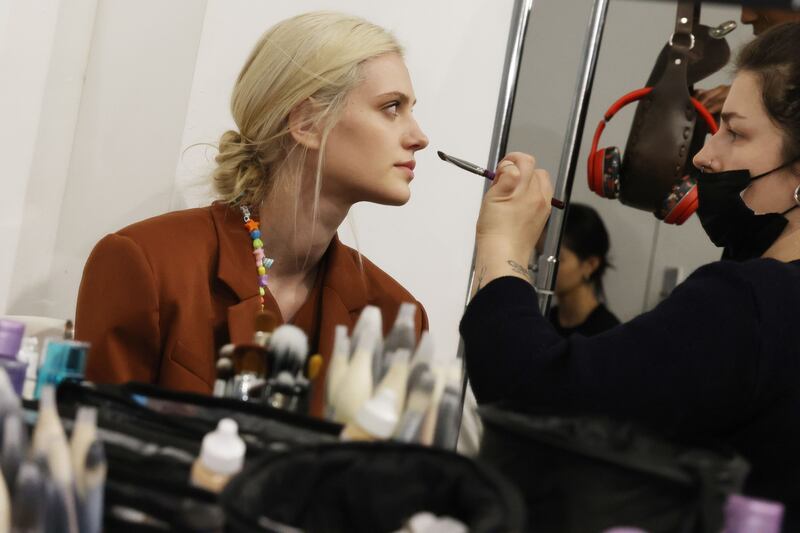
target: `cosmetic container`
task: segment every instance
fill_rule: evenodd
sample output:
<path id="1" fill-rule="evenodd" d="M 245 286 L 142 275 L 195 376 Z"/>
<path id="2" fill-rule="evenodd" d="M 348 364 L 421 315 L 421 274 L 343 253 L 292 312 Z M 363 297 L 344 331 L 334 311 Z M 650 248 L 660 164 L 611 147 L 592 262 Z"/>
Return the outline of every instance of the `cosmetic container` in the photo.
<path id="1" fill-rule="evenodd" d="M 238 436 L 238 427 L 235 421 L 225 417 L 219 421 L 217 429 L 205 435 L 203 439 L 200 454 L 193 464 L 191 471 L 191 483 L 196 486 L 215 493 L 220 493 L 230 479 L 242 469 L 246 450 L 245 442 Z"/>
<path id="2" fill-rule="evenodd" d="M 24 334 L 25 327 L 23 323 L 5 319 L 0 319 L 0 357 L 2 358 L 15 360 L 19 351 Z"/>
<path id="3" fill-rule="evenodd" d="M 724 533 L 780 533 L 784 509 L 782 504 L 776 502 L 751 498 L 740 495 L 731 495 L 726 503 L 725 514 L 725 526 Z"/>
<path id="4" fill-rule="evenodd" d="M 366 441 L 384 440 L 389 438 L 393 433 L 398 423 L 397 402 L 396 394 L 392 389 L 386 388 L 367 401 L 358 411 L 352 421 L 346 425 L 340 436 L 342 441 L 353 441 L 357 440 Z"/>
<path id="5" fill-rule="evenodd" d="M 84 470 L 87 452 L 92 443 L 97 439 L 97 409 L 90 407 L 80 407 L 77 412 L 75 418 L 75 424 L 72 433 L 70 442 L 71 460 L 75 477 L 75 483 L 79 499 L 83 499 L 85 495 Z"/>
<path id="6" fill-rule="evenodd" d="M 394 392 L 396 399 L 395 403 L 398 417 L 401 415 L 405 405 L 409 370 L 410 350 L 406 349 L 398 349 L 391 357 L 392 361 L 388 371 L 376 389 L 376 395 L 384 390 L 390 390 Z"/>
<path id="7" fill-rule="evenodd" d="M 21 410 L 15 410 L 8 413 L 3 421 L 2 446 L 0 449 L 0 465 L 2 465 L 2 472 L 9 489 L 13 491 L 20 466 L 24 460 L 27 452 L 28 436 L 27 430 Z"/>
<path id="8" fill-rule="evenodd" d="M 44 385 L 52 385 L 57 387 L 64 379 L 83 380 L 86 360 L 89 348 L 89 343 L 71 340 L 47 340 L 42 365 L 37 376 L 37 386 L 34 394 L 37 399 L 40 395 Z"/>
<path id="9" fill-rule="evenodd" d="M 40 360 L 40 353 L 37 337 L 24 337 L 17 359 L 24 364 L 26 368 L 22 393 L 22 398 L 26 400 L 34 400 Z"/>
<path id="10" fill-rule="evenodd" d="M 373 328 L 365 328 L 360 335 L 358 343 L 348 369 L 337 389 L 334 405 L 334 417 L 337 422 L 345 424 L 351 421 L 360 407 L 373 395 L 373 375 L 372 362 L 379 335 Z"/>
<path id="11" fill-rule="evenodd" d="M 333 420 L 335 415 L 334 403 L 336 393 L 341 382 L 348 369 L 350 356 L 350 338 L 347 332 L 347 327 L 343 325 L 337 325 L 335 329 L 334 345 L 331 357 L 325 378 L 325 415 L 328 420 Z"/>

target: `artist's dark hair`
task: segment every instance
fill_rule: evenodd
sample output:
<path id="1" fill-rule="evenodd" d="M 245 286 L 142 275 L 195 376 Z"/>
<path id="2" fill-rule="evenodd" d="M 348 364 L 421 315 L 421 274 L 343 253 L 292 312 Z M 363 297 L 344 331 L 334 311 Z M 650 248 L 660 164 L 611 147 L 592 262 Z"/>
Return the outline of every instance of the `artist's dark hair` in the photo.
<path id="1" fill-rule="evenodd" d="M 743 47 L 739 54 L 736 64 L 736 70 L 754 73 L 760 79 L 763 103 L 772 121 L 781 128 L 784 133 L 783 155 L 787 162 L 800 156 L 800 23 L 792 22 L 782 24 L 771 28 Z"/>
<path id="2" fill-rule="evenodd" d="M 589 279 L 593 286 L 598 297 L 604 300 L 603 276 L 607 268 L 611 266 L 607 257 L 610 246 L 609 236 L 605 226 L 597 211 L 588 205 L 577 203 L 571 203 L 567 214 L 562 241 L 562 245 L 572 251 L 579 259 L 584 260 L 594 256 L 600 259 L 598 268 L 593 272 Z"/>

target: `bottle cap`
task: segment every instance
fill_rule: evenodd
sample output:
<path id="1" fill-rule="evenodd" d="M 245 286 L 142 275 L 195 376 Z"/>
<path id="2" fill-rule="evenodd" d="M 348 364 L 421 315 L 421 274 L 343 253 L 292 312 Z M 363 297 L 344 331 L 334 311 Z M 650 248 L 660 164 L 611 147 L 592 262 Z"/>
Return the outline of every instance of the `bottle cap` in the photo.
<path id="1" fill-rule="evenodd" d="M 756 499 L 734 494 L 729 497 L 726 506 L 726 532 L 737 533 L 748 531 L 757 531 L 761 533 L 779 533 L 781 529 L 781 524 L 784 511 L 783 505 L 777 502 Z"/>
<path id="2" fill-rule="evenodd" d="M 12 359 L 16 359 L 24 334 L 25 325 L 20 322 L 4 319 L 0 319 L 0 356 Z"/>
<path id="3" fill-rule="evenodd" d="M 238 436 L 238 427 L 235 421 L 229 418 L 224 418 L 219 421 L 216 430 L 208 433 L 203 438 L 200 456 L 201 463 L 211 471 L 221 474 L 234 474 L 242 468 L 246 449 L 245 442 Z"/>
<path id="4" fill-rule="evenodd" d="M 398 422 L 397 407 L 397 394 L 392 390 L 387 388 L 381 390 L 373 397 L 363 404 L 363 405 L 356 414 L 355 421 L 360 427 L 368 433 L 378 438 L 383 439 L 389 438 L 392 434 Z"/>

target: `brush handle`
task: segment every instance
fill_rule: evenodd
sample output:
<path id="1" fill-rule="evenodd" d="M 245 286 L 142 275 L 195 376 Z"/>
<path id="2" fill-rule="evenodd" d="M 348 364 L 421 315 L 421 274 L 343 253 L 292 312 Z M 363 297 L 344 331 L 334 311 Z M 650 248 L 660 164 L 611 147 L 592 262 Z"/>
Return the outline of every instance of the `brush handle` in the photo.
<path id="1" fill-rule="evenodd" d="M 552 207 L 564 210 L 565 206 L 564 202 L 553 197 L 550 202 Z M 481 174 L 485 177 L 491 181 L 493 181 L 496 175 L 495 172 L 487 169 Z"/>

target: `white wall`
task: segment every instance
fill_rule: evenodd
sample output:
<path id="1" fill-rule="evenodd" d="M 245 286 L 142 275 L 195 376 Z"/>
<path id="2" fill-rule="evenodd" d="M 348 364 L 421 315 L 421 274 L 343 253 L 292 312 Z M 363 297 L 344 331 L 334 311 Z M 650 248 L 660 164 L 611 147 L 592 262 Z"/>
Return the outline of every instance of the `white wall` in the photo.
<path id="1" fill-rule="evenodd" d="M 350 219 L 357 233 L 359 250 L 410 290 L 426 306 L 438 351 L 454 357 L 458 343 L 458 327 L 466 294 L 474 237 L 474 229 L 484 181 L 441 162 L 434 153 L 438 148 L 480 162 L 487 162 L 513 2 L 440 2 L 407 1 L 399 11 L 368 0 L 338 1 L 336 8 L 368 19 L 393 31 L 406 50 L 406 57 L 418 100 L 414 115 L 432 142 L 427 150 L 418 153 L 411 201 L 400 209 L 364 203 L 353 208 Z M 208 6 L 182 144 L 184 148 L 200 143 L 216 143 L 221 133 L 233 125 L 228 108 L 232 86 L 244 60 L 263 31 L 274 22 L 308 10 L 330 8 L 325 0 L 277 3 L 257 0 L 209 1 Z M 172 203 L 176 207 L 207 204 L 207 193 L 196 185 L 208 172 L 215 151 L 203 145 L 186 151 L 179 163 L 177 174 L 181 190 Z M 356 245 L 350 225 L 345 224 L 340 233 L 345 243 Z"/>
<path id="2" fill-rule="evenodd" d="M 596 125 L 611 104 L 626 93 L 643 86 L 662 47 L 674 28 L 675 3 L 662 1 L 612 0 L 609 7 L 572 195 L 574 201 L 590 204 L 600 213 L 608 228 L 612 244 L 610 258 L 615 268 L 607 273 L 605 282 L 610 308 L 623 320 L 629 319 L 656 304 L 664 267 L 679 266 L 687 276 L 698 266 L 718 258 L 721 253 L 708 241 L 695 215 L 682 226 L 669 226 L 660 222 L 650 213 L 623 206 L 620 202 L 601 198 L 589 190 L 586 181 L 586 163 Z M 514 117 L 511 126 L 509 148 L 535 153 L 538 161 L 554 175 L 558 169 L 563 140 L 575 89 L 576 76 L 593 0 L 537 0 L 528 33 Z M 617 146 L 624 150 L 635 108 L 633 104 L 617 114 L 604 131 L 600 146 Z M 726 20 L 739 20 L 739 7 L 703 5 L 701 21 L 712 26 Z M 741 27 L 727 37 L 733 51 L 752 36 L 749 27 Z M 726 69 L 698 84 L 710 88 L 727 81 L 730 75 Z"/>
<path id="3" fill-rule="evenodd" d="M 80 0 L 0 0 L 0 23 L 17 28 L 14 37 L 29 46 L 27 61 L 14 63 L 16 41 L 3 43 L 0 66 L 10 66 L 20 82 L 1 90 L 3 111 L 13 112 L 13 134 L 3 127 L 4 140 L 14 158 L 13 183 L 4 185 L 0 247 L 11 252 L 0 260 L 0 300 L 0 312 L 72 317 L 83 264 L 97 239 L 132 222 L 173 209 L 208 203 L 208 191 L 194 185 L 206 179 L 214 150 L 189 147 L 198 142 L 214 143 L 231 124 L 228 106 L 234 79 L 257 37 L 275 22 L 300 12 L 331 7 L 325 0 L 284 1 L 262 0 Z M 439 148 L 484 164 L 488 157 L 513 2 L 408 0 L 399 8 L 365 0 L 338 1 L 335 8 L 365 17 L 392 30 L 407 49 L 407 61 L 419 100 L 415 114 L 431 140 L 431 147 L 419 155 L 411 202 L 402 209 L 359 204 L 352 216 L 362 252 L 404 284 L 426 306 L 439 351 L 455 355 L 458 339 L 457 327 L 465 299 L 482 180 L 439 161 L 434 152 Z M 355 244 L 350 229 L 341 229 L 344 241 Z M 65 5 L 81 5 L 79 12 L 66 12 Z"/>

